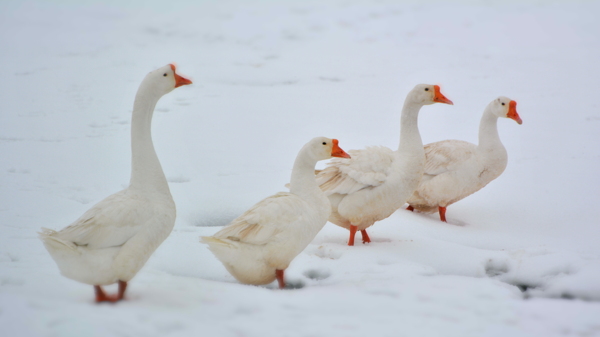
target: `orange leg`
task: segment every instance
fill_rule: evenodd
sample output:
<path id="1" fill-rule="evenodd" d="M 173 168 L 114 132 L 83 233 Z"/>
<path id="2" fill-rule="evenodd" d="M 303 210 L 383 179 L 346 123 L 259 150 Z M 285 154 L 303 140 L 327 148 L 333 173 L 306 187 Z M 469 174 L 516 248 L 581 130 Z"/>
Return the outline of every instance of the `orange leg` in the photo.
<path id="1" fill-rule="evenodd" d="M 406 208 L 406 209 L 410 211 L 414 211 L 414 207 L 410 205 Z"/>
<path id="2" fill-rule="evenodd" d="M 127 287 L 127 282 L 121 281 L 119 279 L 118 286 L 119 284 L 118 295 L 118 299 L 120 300 L 124 299 L 124 295 Z"/>
<path id="3" fill-rule="evenodd" d="M 438 208 L 441 221 L 446 222 L 447 222 L 446 219 L 445 215 L 446 211 L 446 207 L 439 206 Z"/>
<path id="4" fill-rule="evenodd" d="M 285 287 L 284 274 L 284 270 L 282 270 L 276 269 L 276 277 L 278 281 L 279 287 L 280 289 L 284 289 Z"/>
<path id="5" fill-rule="evenodd" d="M 350 226 L 350 234 L 348 244 L 348 246 L 354 246 L 354 240 L 357 229 L 357 226 L 351 225 Z"/>
<path id="6" fill-rule="evenodd" d="M 96 298 L 96 302 L 98 303 L 103 302 L 109 302 L 113 303 L 123 299 L 124 298 L 124 294 L 127 286 L 127 282 L 122 281 L 118 281 L 119 288 L 118 290 L 118 294 L 116 295 L 107 295 L 104 291 L 101 286 L 97 285 L 94 286 Z"/>
<path id="7" fill-rule="evenodd" d="M 361 230 L 362 240 L 363 240 L 363 244 L 366 243 L 370 243 L 371 241 L 366 231 L 367 230 Z"/>

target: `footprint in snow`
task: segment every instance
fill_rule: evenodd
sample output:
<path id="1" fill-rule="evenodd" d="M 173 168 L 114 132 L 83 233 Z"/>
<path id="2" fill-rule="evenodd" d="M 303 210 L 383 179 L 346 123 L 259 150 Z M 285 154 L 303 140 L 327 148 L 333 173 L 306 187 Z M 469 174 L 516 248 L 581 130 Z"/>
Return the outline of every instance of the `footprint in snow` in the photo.
<path id="1" fill-rule="evenodd" d="M 282 290 L 288 290 L 301 289 L 305 287 L 305 283 L 304 282 L 300 280 L 296 280 L 292 279 L 292 280 L 287 279 L 285 280 L 286 284 L 285 288 Z M 266 288 L 274 290 L 279 290 L 279 288 L 276 282 L 266 286 Z"/>
<path id="2" fill-rule="evenodd" d="M 303 281 L 299 280 L 293 280 L 289 281 L 286 281 L 286 285 L 284 289 L 288 290 L 295 289 L 300 289 L 304 287 L 305 287 L 305 283 Z"/>
<path id="3" fill-rule="evenodd" d="M 492 277 L 498 276 L 507 273 L 510 269 L 507 260 L 503 260 L 493 259 L 489 258 L 491 259 L 488 259 L 484 266 L 485 272 L 487 276 Z"/>
<path id="4" fill-rule="evenodd" d="M 322 269 L 309 269 L 303 273 L 304 276 L 310 279 L 318 281 L 321 280 L 328 278 L 331 274 L 328 270 Z"/>
<path id="5" fill-rule="evenodd" d="M 334 259 L 334 260 L 338 259 L 342 256 L 342 252 L 336 251 L 331 248 L 323 246 L 321 246 L 314 248 L 314 247 L 307 251 L 307 253 L 311 255 L 315 255 L 321 258 L 323 258 Z"/>

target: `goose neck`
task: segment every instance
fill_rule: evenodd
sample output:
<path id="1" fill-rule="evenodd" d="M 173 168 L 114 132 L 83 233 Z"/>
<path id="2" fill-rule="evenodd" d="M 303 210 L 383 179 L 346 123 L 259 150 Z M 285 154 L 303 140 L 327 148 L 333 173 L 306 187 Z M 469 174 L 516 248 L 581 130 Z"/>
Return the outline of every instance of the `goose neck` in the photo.
<path id="1" fill-rule="evenodd" d="M 422 106 L 422 104 L 415 103 L 408 100 L 404 103 L 401 115 L 400 128 L 400 139 L 398 148 L 398 152 L 409 151 L 415 148 L 422 148 L 423 146 L 421 137 L 418 128 L 418 114 Z"/>
<path id="2" fill-rule="evenodd" d="M 155 107 L 159 98 L 154 95 L 149 95 L 140 89 L 136 96 L 132 116 L 131 131 L 132 168 L 130 184 L 130 188 L 145 190 L 151 190 L 170 195 L 169 187 L 153 145 L 151 133 L 151 123 Z"/>
<path id="3" fill-rule="evenodd" d="M 321 191 L 316 181 L 314 172 L 317 161 L 311 158 L 301 151 L 298 155 L 294 163 L 291 175 L 290 184 L 290 192 L 297 195 L 306 197 L 315 195 L 321 192 Z"/>
<path id="4" fill-rule="evenodd" d="M 497 126 L 498 117 L 494 113 L 490 111 L 489 106 L 484 112 L 480 122 L 479 133 L 479 142 L 478 147 L 481 149 L 494 149 L 499 147 L 503 147 L 498 133 Z"/>

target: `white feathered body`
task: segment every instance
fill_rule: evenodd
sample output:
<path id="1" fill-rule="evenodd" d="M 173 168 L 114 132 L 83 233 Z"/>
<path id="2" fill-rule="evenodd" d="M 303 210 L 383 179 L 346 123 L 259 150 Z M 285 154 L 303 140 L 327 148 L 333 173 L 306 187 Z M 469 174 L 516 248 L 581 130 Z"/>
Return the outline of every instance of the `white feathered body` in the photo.
<path id="1" fill-rule="evenodd" d="M 327 221 L 330 211 L 329 201 L 322 193 L 312 198 L 301 197 L 287 192 L 280 192 L 259 202 L 212 237 L 202 237 L 202 240 L 235 278 L 242 283 L 258 285 L 272 283 L 276 279 L 275 269 L 284 270 L 297 255 L 301 253 L 323 227 Z"/>
<path id="2" fill-rule="evenodd" d="M 175 205 L 170 195 L 141 193 L 131 189 L 125 189 L 102 200 L 86 212 L 72 224 L 59 231 L 44 229 L 40 236 L 46 248 L 64 276 L 91 285 L 108 285 L 120 280 L 127 282 L 140 270 L 154 251 L 168 236 L 173 229 L 176 213 Z"/>
<path id="3" fill-rule="evenodd" d="M 507 152 L 500 142 L 493 147 L 481 148 L 474 144 L 458 140 L 446 140 L 425 145 L 425 171 L 421 183 L 408 202 L 414 208 L 423 212 L 436 212 L 439 206 L 446 207 L 476 192 L 501 175 L 507 165 Z"/>
<path id="4" fill-rule="evenodd" d="M 405 151 L 393 151 L 386 147 L 368 147 L 362 150 L 350 150 L 351 159 L 333 159 L 328 163 L 328 167 L 318 173 L 317 182 L 328 197 L 331 203 L 332 211 L 329 221 L 339 226 L 349 229 L 351 224 L 357 226 L 359 230 L 363 230 L 388 217 L 404 204 L 418 185 L 423 172 L 424 156 L 421 143 L 419 147 L 414 147 Z"/>

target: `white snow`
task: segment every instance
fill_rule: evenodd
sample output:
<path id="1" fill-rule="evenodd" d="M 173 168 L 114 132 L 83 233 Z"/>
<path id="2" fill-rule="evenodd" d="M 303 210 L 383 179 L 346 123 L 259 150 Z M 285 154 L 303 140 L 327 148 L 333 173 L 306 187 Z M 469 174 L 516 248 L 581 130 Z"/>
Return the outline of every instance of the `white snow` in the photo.
<path id="1" fill-rule="evenodd" d="M 136 1 L 4 1 L 0 3 L 0 334 L 14 336 L 600 336 L 599 148 L 600 8 L 599 1 L 352 1 Z M 455 106 L 430 105 L 422 108 L 419 123 L 424 143 L 453 138 L 476 142 L 479 119 L 486 104 L 502 94 L 515 100 L 524 125 L 508 120 L 499 121 L 499 132 L 510 158 L 506 172 L 481 191 L 447 208 L 449 224 L 439 222 L 437 216 L 401 211 L 370 228 L 371 244 L 346 247 L 348 231 L 328 223 L 306 250 L 293 261 L 285 275 L 297 289 L 240 285 L 197 238 L 213 233 L 262 198 L 285 189 L 296 153 L 310 137 L 336 137 L 345 151 L 372 145 L 398 146 L 400 108 L 407 92 L 417 83 L 439 84 Z M 181 74 L 194 80 L 194 85 L 180 88 L 160 99 L 153 122 L 154 142 L 179 210 L 174 231 L 132 281 L 125 302 L 94 305 L 92 287 L 62 277 L 35 233 L 42 227 L 62 229 L 100 199 L 128 185 L 130 164 L 130 114 L 138 85 L 148 71 L 175 61 Z"/>

